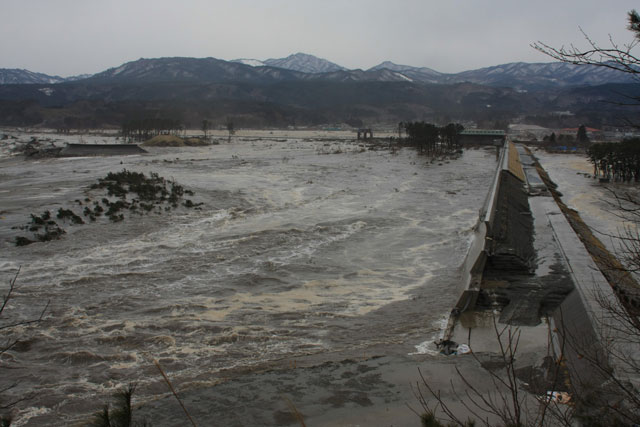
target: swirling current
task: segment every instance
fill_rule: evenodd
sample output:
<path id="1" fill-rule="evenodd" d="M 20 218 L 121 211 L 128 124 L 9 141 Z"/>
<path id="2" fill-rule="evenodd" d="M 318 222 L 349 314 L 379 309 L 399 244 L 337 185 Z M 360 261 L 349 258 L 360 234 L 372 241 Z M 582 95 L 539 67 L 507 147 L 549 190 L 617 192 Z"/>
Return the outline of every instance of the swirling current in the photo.
<path id="1" fill-rule="evenodd" d="M 167 392 L 152 360 L 157 360 L 179 389 L 214 384 L 231 371 L 250 370 L 276 361 L 313 354 L 321 358 L 338 353 L 409 352 L 438 333 L 442 319 L 460 294 L 457 274 L 495 168 L 495 152 L 470 149 L 457 159 L 430 161 L 411 150 L 373 149 L 349 140 L 276 139 L 236 139 L 233 143 L 203 147 L 149 148 L 149 154 L 119 157 L 63 158 L 31 160 L 8 156 L 0 158 L 0 285 L 3 290 L 18 272 L 14 294 L 0 319 L 4 323 L 34 319 L 49 302 L 42 322 L 12 328 L 6 338 L 20 341 L 0 357 L 0 390 L 12 385 L 2 398 L 21 401 L 14 408 L 15 426 L 67 425 L 88 419 L 120 385 L 137 382 L 139 399 L 149 399 Z M 166 176 L 194 192 L 193 201 L 202 204 L 199 209 L 180 208 L 163 214 L 130 214 L 119 224 L 102 219 L 83 225 L 70 225 L 62 239 L 17 247 L 12 243 L 31 214 L 73 205 L 75 201 L 95 196 L 89 186 L 104 175 L 124 169 Z"/>

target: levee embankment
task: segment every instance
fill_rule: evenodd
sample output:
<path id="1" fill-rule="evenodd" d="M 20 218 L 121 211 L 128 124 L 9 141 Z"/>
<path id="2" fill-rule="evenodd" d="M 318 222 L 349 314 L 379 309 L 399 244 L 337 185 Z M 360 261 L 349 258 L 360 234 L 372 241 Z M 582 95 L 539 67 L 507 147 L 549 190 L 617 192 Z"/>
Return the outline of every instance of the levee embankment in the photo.
<path id="1" fill-rule="evenodd" d="M 481 291 L 483 278 L 487 269 L 495 269 L 514 272 L 530 272 L 534 256 L 533 243 L 533 225 L 525 185 L 525 174 L 519 161 L 517 152 L 513 143 L 507 143 L 502 147 L 495 176 L 476 225 L 474 232 L 473 240 L 462 267 L 464 291 L 454 310 L 454 316 L 473 308 L 477 304 Z"/>
<path id="2" fill-rule="evenodd" d="M 474 351 L 483 346 L 493 332 L 486 322 L 479 322 L 478 318 L 498 315 L 500 324 L 518 326 L 526 340 L 538 340 L 543 346 L 550 336 L 555 357 L 566 360 L 573 390 L 582 395 L 596 391 L 603 396 L 609 391 L 613 400 L 622 383 L 631 390 L 637 390 L 640 348 L 637 338 L 638 327 L 629 322 L 637 313 L 633 297 L 639 290 L 633 279 L 595 237 L 575 212 L 566 207 L 548 177 L 527 150 L 506 142 L 491 189 L 477 227 L 475 238 L 463 267 L 465 289 L 451 317 L 445 338 L 457 342 L 466 341 Z M 540 327 L 548 331 L 540 334 Z"/>
<path id="3" fill-rule="evenodd" d="M 558 214 L 549 216 L 555 239 L 572 276 L 575 289 L 554 312 L 551 318 L 552 327 L 559 332 L 554 337 L 554 345 L 567 359 L 574 387 L 581 392 L 592 392 L 596 384 L 599 392 L 617 394 L 619 390 L 606 390 L 614 382 L 620 382 L 637 391 L 640 384 L 640 343 L 637 336 L 640 329 L 638 322 L 640 288 L 633 277 L 587 226 L 576 211 L 566 206 L 552 181 L 540 164 L 535 164 L 541 178 L 549 188 L 554 199 Z"/>

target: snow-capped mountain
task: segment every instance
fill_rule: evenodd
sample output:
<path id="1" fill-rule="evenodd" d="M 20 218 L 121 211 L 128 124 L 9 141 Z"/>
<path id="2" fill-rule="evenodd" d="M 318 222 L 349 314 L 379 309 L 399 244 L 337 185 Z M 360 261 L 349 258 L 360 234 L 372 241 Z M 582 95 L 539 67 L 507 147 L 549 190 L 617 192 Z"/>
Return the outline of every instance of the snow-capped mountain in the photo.
<path id="1" fill-rule="evenodd" d="M 79 74 L 81 75 L 77 75 L 64 78 L 64 80 L 67 82 L 71 82 L 86 79 L 92 77 L 92 74 Z"/>
<path id="2" fill-rule="evenodd" d="M 173 57 L 167 58 L 141 59 L 129 62 L 94 75 L 90 80 L 94 81 L 125 82 L 181 82 L 202 83 L 247 82 L 261 83 L 269 81 L 296 80 L 300 79 L 299 73 L 287 70 L 270 67 L 255 67 L 232 61 L 226 61 L 214 58 L 199 58 Z"/>
<path id="3" fill-rule="evenodd" d="M 430 68 L 400 65 L 387 61 L 367 70 L 350 70 L 328 61 L 305 54 L 297 54 L 281 59 L 271 59 L 264 61 L 245 59 L 226 61 L 213 58 L 170 58 L 142 59 L 124 64 L 93 76 L 93 79 L 156 81 L 224 82 L 240 81 L 249 82 L 286 81 L 331 81 L 354 82 L 362 81 L 403 82 L 437 84 L 471 83 L 491 86 L 512 87 L 516 89 L 531 90 L 555 87 L 590 86 L 612 83 L 624 83 L 635 82 L 632 76 L 602 67 L 573 65 L 559 62 L 551 63 L 510 63 L 452 74 L 441 73 Z"/>
<path id="4" fill-rule="evenodd" d="M 446 75 L 426 67 L 416 67 L 405 65 L 400 65 L 389 61 L 384 62 L 367 70 L 368 71 L 388 70 L 393 71 L 405 77 L 409 81 L 428 83 L 440 83 Z"/>
<path id="5" fill-rule="evenodd" d="M 478 84 L 497 86 L 507 86 L 519 88 L 540 88 L 553 86 L 557 87 L 576 86 L 591 86 L 612 83 L 624 83 L 637 82 L 632 75 L 623 73 L 604 67 L 571 64 L 558 62 L 550 63 L 530 63 L 516 62 L 489 67 L 448 75 L 443 79 L 442 83 L 450 83 L 466 81 Z"/>
<path id="6" fill-rule="evenodd" d="M 0 84 L 51 84 L 65 82 L 64 78 L 57 76 L 50 76 L 45 74 L 33 72 L 23 69 L 0 69 Z"/>
<path id="7" fill-rule="evenodd" d="M 86 74 L 69 77 L 52 76 L 23 69 L 0 69 L 0 84 L 53 84 L 71 81 L 75 81 L 87 78 L 91 76 L 90 74 Z"/>
<path id="8" fill-rule="evenodd" d="M 339 71 L 346 71 L 347 69 L 339 65 L 324 59 L 316 57 L 312 55 L 301 53 L 296 53 L 285 58 L 273 59 L 268 59 L 264 61 L 264 64 L 272 67 L 282 68 L 305 73 L 323 73 Z"/>
<path id="9" fill-rule="evenodd" d="M 307 56 L 293 55 L 286 61 L 277 64 L 315 71 L 302 72 L 250 60 L 227 61 L 214 58 L 156 58 L 131 61 L 76 82 L 17 69 L 22 80 L 17 79 L 15 70 L 1 70 L 0 99 L 3 104 L 0 124 L 15 126 L 31 125 L 66 126 L 66 117 L 75 117 L 79 126 L 116 125 L 134 109 L 144 114 L 171 117 L 183 110 L 192 112 L 189 126 L 197 126 L 198 116 L 216 118 L 221 124 L 229 110 L 246 118 L 253 125 L 287 126 L 294 122 L 309 125 L 321 123 L 340 123 L 346 120 L 392 123 L 441 113 L 463 118 L 523 116 L 552 111 L 571 111 L 578 123 L 586 121 L 594 111 L 606 121 L 615 121 L 621 112 L 603 101 L 628 102 L 623 96 L 640 96 L 640 85 L 616 84 L 630 77 L 604 68 L 573 66 L 561 63 L 536 64 L 514 63 L 453 74 L 440 73 L 432 69 L 385 62 L 368 70 L 347 70 L 324 63 Z M 29 100 L 31 108 L 19 101 Z M 321 69 L 334 69 L 328 72 L 314 72 Z M 38 84 L 8 84 L 17 82 Z M 86 99 L 92 102 L 78 104 Z"/>
<path id="10" fill-rule="evenodd" d="M 390 70 L 400 74 L 415 82 L 445 84 L 469 82 L 483 85 L 513 87 L 517 89 L 532 89 L 550 87 L 585 86 L 591 86 L 609 83 L 627 83 L 636 81 L 632 76 L 604 67 L 582 66 L 558 62 L 552 63 L 510 63 L 452 74 L 440 73 L 427 67 L 414 67 L 406 65 L 399 65 L 386 61 L 368 70 L 369 71 Z"/>
<path id="11" fill-rule="evenodd" d="M 441 73 L 430 68 L 401 65 L 386 61 L 367 70 L 349 70 L 332 62 L 303 53 L 298 53 L 285 58 L 261 61 L 247 58 L 226 61 L 214 58 L 167 58 L 141 59 L 123 64 L 92 76 L 83 75 L 65 78 L 15 69 L 0 69 L 0 84 L 53 84 L 87 79 L 88 84 L 95 81 L 124 82 L 161 82 L 220 83 L 239 82 L 259 83 L 289 81 L 377 82 L 404 82 L 422 84 L 450 84 L 466 82 L 491 86 L 510 87 L 520 90 L 531 90 L 564 87 L 592 86 L 610 83 L 621 83 L 638 82 L 632 76 L 603 67 L 581 66 L 557 62 L 553 63 L 510 63 L 452 74 Z"/>
<path id="12" fill-rule="evenodd" d="M 266 64 L 262 61 L 256 59 L 242 58 L 238 58 L 240 59 L 235 59 L 229 62 L 233 62 L 251 66 L 254 67 L 266 66 Z"/>
<path id="13" fill-rule="evenodd" d="M 266 66 L 311 74 L 323 73 L 341 71 L 348 71 L 348 69 L 339 65 L 324 59 L 316 57 L 312 55 L 301 53 L 297 53 L 284 58 L 273 58 L 262 61 L 257 59 L 243 58 L 235 59 L 230 62 L 238 63 L 255 67 L 261 67 Z"/>

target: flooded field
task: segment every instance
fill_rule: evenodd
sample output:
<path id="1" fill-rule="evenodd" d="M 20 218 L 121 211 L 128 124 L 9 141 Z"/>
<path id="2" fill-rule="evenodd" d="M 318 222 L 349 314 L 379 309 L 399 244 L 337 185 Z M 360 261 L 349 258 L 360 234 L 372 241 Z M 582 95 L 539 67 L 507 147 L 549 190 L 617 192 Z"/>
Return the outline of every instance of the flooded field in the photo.
<path id="1" fill-rule="evenodd" d="M 467 150 L 460 159 L 430 163 L 410 150 L 373 149 L 346 138 L 332 139 L 331 134 L 306 139 L 267 135 L 236 136 L 231 143 L 194 148 L 148 148 L 149 154 L 121 157 L 61 158 L 30 160 L 10 155 L 8 144 L 31 138 L 14 132 L 17 139 L 2 140 L 0 167 L 0 281 L 3 291 L 19 269 L 18 288 L 0 320 L 7 322 L 33 319 L 50 300 L 43 322 L 14 329 L 13 334 L 21 343 L 0 358 L 0 389 L 15 384 L 3 397 L 9 401 L 25 397 L 14 412 L 16 426 L 66 425 L 84 420 L 101 407 L 115 389 L 131 382 L 138 382 L 137 398 L 144 400 L 168 393 L 152 361 L 158 360 L 179 390 L 211 385 L 233 372 L 243 372 L 273 363 L 313 355 L 318 363 L 339 354 L 407 354 L 438 334 L 443 316 L 448 313 L 462 290 L 456 276 L 496 166 L 495 151 Z M 113 223 L 103 217 L 83 225 L 67 225 L 63 239 L 17 247 L 13 242 L 30 216 L 101 196 L 89 186 L 104 175 L 125 169 L 148 174 L 152 171 L 193 191 L 192 201 L 203 205 L 198 209 L 179 208 L 162 214 L 127 214 L 123 222 Z M 98 137 L 95 143 L 114 142 L 114 137 Z M 48 135 L 59 145 L 66 138 Z"/>
<path id="2" fill-rule="evenodd" d="M 585 222 L 611 253 L 615 254 L 623 259 L 625 250 L 618 236 L 625 236 L 627 227 L 633 235 L 637 232 L 635 223 L 623 220 L 614 194 L 624 197 L 628 195 L 637 200 L 640 199 L 640 192 L 636 183 L 627 183 L 613 182 L 604 184 L 593 178 L 593 167 L 585 154 L 550 154 L 540 150 L 535 152 L 541 164 L 548 172 L 550 177 L 558 186 L 563 195 L 563 200 L 569 207 L 578 211 Z"/>

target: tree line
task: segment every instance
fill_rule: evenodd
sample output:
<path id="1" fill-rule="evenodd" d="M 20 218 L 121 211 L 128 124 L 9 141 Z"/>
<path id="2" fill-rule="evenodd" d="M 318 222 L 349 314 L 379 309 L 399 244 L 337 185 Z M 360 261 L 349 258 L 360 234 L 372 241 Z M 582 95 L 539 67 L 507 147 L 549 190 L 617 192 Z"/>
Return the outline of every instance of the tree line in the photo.
<path id="1" fill-rule="evenodd" d="M 178 135 L 183 129 L 182 123 L 178 120 L 165 118 L 145 118 L 143 119 L 135 119 L 124 122 L 121 126 L 121 131 L 122 135 L 125 140 L 143 141 L 161 134 L 171 134 Z"/>
<path id="2" fill-rule="evenodd" d="M 593 144 L 588 148 L 587 153 L 590 161 L 594 166 L 594 176 L 609 179 L 620 182 L 640 182 L 640 138 L 626 139 L 619 143 L 597 143 Z"/>
<path id="3" fill-rule="evenodd" d="M 558 143 L 563 144 L 572 145 L 576 144 L 582 146 L 587 146 L 590 142 L 585 125 L 580 125 L 578 129 L 575 137 L 569 134 L 561 134 L 557 137 L 554 131 L 549 135 L 544 136 L 543 141 L 551 145 Z"/>
<path id="4" fill-rule="evenodd" d="M 450 123 L 445 126 L 440 127 L 436 125 L 422 121 L 404 122 L 399 123 L 399 130 L 404 129 L 407 136 L 405 140 L 405 144 L 411 146 L 416 147 L 420 153 L 425 153 L 431 156 L 455 151 L 461 147 L 460 134 L 464 128 L 461 124 Z"/>

